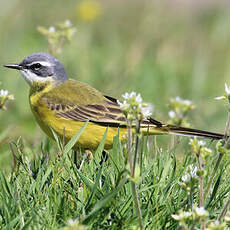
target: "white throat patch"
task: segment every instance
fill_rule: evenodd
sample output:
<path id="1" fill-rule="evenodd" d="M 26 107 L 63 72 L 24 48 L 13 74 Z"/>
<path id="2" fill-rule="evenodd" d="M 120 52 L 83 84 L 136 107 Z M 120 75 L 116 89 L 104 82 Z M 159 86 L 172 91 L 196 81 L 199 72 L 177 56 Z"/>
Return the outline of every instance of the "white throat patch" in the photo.
<path id="1" fill-rule="evenodd" d="M 45 82 L 52 81 L 52 77 L 50 76 L 44 77 L 40 77 L 38 76 L 34 73 L 28 69 L 24 69 L 20 70 L 20 71 L 22 75 L 29 85 L 33 85 L 33 83 L 37 83 L 35 82 L 40 83 Z"/>

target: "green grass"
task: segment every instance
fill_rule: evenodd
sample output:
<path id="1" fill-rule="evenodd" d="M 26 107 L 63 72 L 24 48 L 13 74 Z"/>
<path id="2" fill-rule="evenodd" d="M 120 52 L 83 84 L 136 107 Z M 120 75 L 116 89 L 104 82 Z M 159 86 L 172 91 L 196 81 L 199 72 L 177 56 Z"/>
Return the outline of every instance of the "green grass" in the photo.
<path id="1" fill-rule="evenodd" d="M 21 139 L 16 143 L 10 144 L 14 160 L 12 171 L 7 177 L 2 171 L 0 175 L 0 229 L 59 229 L 65 226 L 71 230 L 70 219 L 77 220 L 75 229 L 86 226 L 90 229 L 138 229 L 138 221 L 134 207 L 127 164 L 126 150 L 119 140 L 118 136 L 115 137 L 113 149 L 107 153 L 108 159 L 101 157 L 106 134 L 97 150 L 93 154 L 93 158 L 78 152 L 73 152 L 70 148 L 79 137 L 79 133 L 63 148 L 50 144 L 49 140 L 44 141 L 41 146 L 33 150 L 34 154 L 31 159 L 30 149 L 24 147 Z M 187 139 L 181 139 L 177 145 L 169 149 L 160 149 L 153 140 L 148 148 L 146 136 L 142 140 L 139 150 L 139 156 L 140 176 L 138 180 L 138 190 L 144 225 L 146 229 L 178 229 L 178 222 L 173 219 L 171 215 L 176 214 L 181 210 L 189 210 L 193 204 L 199 206 L 199 183 L 194 184 L 191 195 L 179 184 L 189 164 L 196 164 L 195 154 L 191 154 Z M 208 197 L 205 204 L 205 209 L 209 211 L 208 221 L 216 220 L 228 196 L 230 190 L 228 172 L 228 168 L 230 161 L 228 156 L 224 156 L 224 160 L 219 167 Z M 206 166 L 205 186 L 218 156 L 214 150 Z M 57 146 L 62 146 L 61 141 L 57 140 Z M 200 221 L 195 224 L 200 227 Z M 210 147 L 215 147 L 211 143 Z"/>

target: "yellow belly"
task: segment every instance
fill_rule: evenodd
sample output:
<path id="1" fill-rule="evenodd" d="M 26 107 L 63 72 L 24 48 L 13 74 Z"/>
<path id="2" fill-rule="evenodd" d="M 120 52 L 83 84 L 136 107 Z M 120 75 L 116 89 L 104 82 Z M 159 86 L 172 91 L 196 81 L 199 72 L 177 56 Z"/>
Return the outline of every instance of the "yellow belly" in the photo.
<path id="1" fill-rule="evenodd" d="M 58 115 L 56 110 L 51 110 L 48 105 L 41 97 L 45 92 L 49 91 L 52 86 L 48 86 L 42 91 L 36 92 L 30 91 L 30 103 L 31 109 L 38 123 L 44 132 L 49 136 L 54 139 L 51 129 L 52 129 L 58 134 L 61 139 L 63 139 L 63 134 L 66 141 L 69 141 L 80 129 L 84 124 L 84 122 L 75 121 L 70 119 L 58 116 Z M 74 147 L 80 147 L 86 149 L 96 149 L 100 143 L 104 135 L 107 128 L 108 128 L 104 149 L 108 149 L 112 148 L 113 144 L 113 138 L 117 135 L 118 131 L 117 127 L 108 127 L 99 125 L 92 122 L 89 122 Z M 141 132 L 145 134 L 161 134 L 168 132 L 157 128 L 154 125 L 149 127 L 145 125 L 141 128 Z M 125 141 L 127 137 L 127 128 L 119 128 L 119 133 L 119 137 L 121 141 Z"/>
<path id="2" fill-rule="evenodd" d="M 52 128 L 59 136 L 62 140 L 64 134 L 65 136 L 65 140 L 68 141 L 77 133 L 84 124 L 84 122 L 75 121 L 66 119 L 58 116 L 54 112 L 47 108 L 43 105 L 39 105 L 39 109 L 36 105 L 36 109 L 32 104 L 31 107 L 32 111 L 35 116 L 36 120 L 40 126 L 43 131 L 50 137 L 54 139 L 52 132 L 50 128 Z M 96 149 L 100 143 L 103 137 L 107 127 L 98 125 L 91 122 L 89 122 L 74 147 L 80 147 L 86 149 Z M 113 142 L 113 138 L 117 135 L 118 131 L 116 127 L 108 127 L 108 131 L 107 133 L 105 145 L 105 149 L 109 149 L 112 148 Z M 126 139 L 126 135 L 127 129 L 123 128 L 119 128 L 120 141 L 124 141 Z"/>

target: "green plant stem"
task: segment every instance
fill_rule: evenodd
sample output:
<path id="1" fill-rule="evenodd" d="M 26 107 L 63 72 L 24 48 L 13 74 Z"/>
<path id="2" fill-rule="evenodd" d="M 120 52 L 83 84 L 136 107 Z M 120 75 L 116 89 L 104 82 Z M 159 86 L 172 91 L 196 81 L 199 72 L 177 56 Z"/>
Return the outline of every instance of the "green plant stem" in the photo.
<path id="1" fill-rule="evenodd" d="M 204 179 L 203 175 L 201 175 L 199 176 L 200 184 L 200 207 L 204 207 L 204 192 L 203 187 L 204 183 Z M 203 171 L 203 167 L 200 155 L 199 153 L 195 155 L 197 156 L 198 167 L 201 172 Z"/>
<path id="2" fill-rule="evenodd" d="M 137 159 L 137 156 L 139 143 L 140 127 L 141 121 L 139 121 L 141 120 L 137 121 L 136 133 L 135 144 L 135 152 L 133 162 L 133 170 L 131 172 L 131 176 L 134 177 L 135 177 L 135 171 Z"/>
<path id="3" fill-rule="evenodd" d="M 189 195 L 189 199 L 191 207 L 192 210 L 193 208 L 193 186 L 192 184 L 191 189 Z"/>
<path id="4" fill-rule="evenodd" d="M 137 186 L 135 182 L 133 181 L 131 181 L 131 183 L 132 193 L 135 205 L 136 210 L 136 214 L 137 214 L 139 222 L 139 226 L 141 230 L 143 229 L 143 224 L 141 211 L 139 199 L 137 190 Z"/>
<path id="5" fill-rule="evenodd" d="M 204 177 L 202 173 L 199 177 L 200 193 L 200 201 L 199 203 L 200 207 L 204 207 Z M 197 159 L 198 167 L 201 173 L 202 172 L 203 172 L 204 169 L 203 166 L 202 158 L 200 156 L 200 150 L 196 155 Z M 206 225 L 205 220 L 206 219 L 202 219 L 201 224 L 201 229 L 204 230 L 205 230 Z"/>
<path id="6" fill-rule="evenodd" d="M 130 166 L 131 178 L 135 179 L 134 178 L 135 176 L 135 172 L 137 157 L 139 143 L 140 125 L 141 121 L 139 121 L 138 120 L 136 129 L 135 146 L 135 150 L 133 160 L 132 157 L 132 149 L 131 151 L 132 145 L 132 131 L 131 126 L 129 123 L 128 130 L 128 150 L 129 162 Z M 132 194 L 136 211 L 136 215 L 138 216 L 139 224 L 140 229 L 143 229 L 143 224 L 141 211 L 139 199 L 138 194 L 137 187 L 136 183 L 132 180 L 131 182 L 131 186 Z"/>
<path id="7" fill-rule="evenodd" d="M 204 196 L 204 201 L 205 201 L 209 193 L 210 189 L 211 186 L 214 178 L 216 174 L 218 168 L 223 157 L 223 154 L 219 154 L 218 159 L 214 168 L 210 179 L 208 183 L 208 185 L 205 191 Z M 224 147 L 226 146 L 228 139 L 228 133 L 230 126 L 230 110 L 228 113 L 228 118 L 225 129 L 224 138 Z"/>
<path id="8" fill-rule="evenodd" d="M 189 229 L 190 230 L 194 230 L 196 224 L 195 220 L 194 222 Z M 188 229 L 187 226 L 186 227 L 185 226 L 183 230 L 187 230 Z"/>
<path id="9" fill-rule="evenodd" d="M 219 154 L 218 159 L 211 175 L 211 177 L 208 183 L 208 185 L 205 191 L 204 195 L 204 199 L 205 201 L 209 193 L 210 189 L 211 186 L 214 178 L 216 174 L 218 168 L 222 159 L 223 155 L 224 154 Z"/>
<path id="10" fill-rule="evenodd" d="M 230 128 L 230 111 L 228 111 L 228 119 L 226 124 L 224 136 L 225 144 L 225 146 L 228 139 L 228 132 Z"/>
<path id="11" fill-rule="evenodd" d="M 130 171 L 132 172 L 133 165 L 132 158 L 132 149 L 131 151 L 132 147 L 132 129 L 131 124 L 128 123 L 128 159 L 130 167 Z"/>
<path id="12" fill-rule="evenodd" d="M 228 199 L 223 208 L 217 219 L 219 221 L 223 218 L 227 211 L 227 209 L 230 203 L 230 199 Z"/>
<path id="13" fill-rule="evenodd" d="M 136 209 L 137 217 L 138 215 L 140 229 L 143 229 L 143 224 L 141 211 L 139 199 L 138 194 L 137 188 L 138 190 L 136 183 L 132 181 L 132 191 L 134 199 Z M 141 120 L 138 120 L 137 123 L 136 132 L 135 147 L 135 151 L 133 163 L 133 168 L 132 177 L 135 178 L 135 171 L 137 159 L 138 149 L 139 145 L 139 141 L 140 137 L 139 138 L 140 132 L 140 130 Z"/>
<path id="14" fill-rule="evenodd" d="M 225 144 L 224 142 L 224 147 L 226 147 L 229 137 L 228 136 L 228 132 L 230 128 L 230 111 L 228 111 L 228 119 L 225 130 L 224 138 Z M 220 221 L 226 213 L 227 211 L 227 209 L 230 204 L 230 197 L 225 204 L 220 214 L 219 215 L 217 220 Z M 223 156 L 223 154 L 219 154 L 222 156 L 221 159 Z"/>

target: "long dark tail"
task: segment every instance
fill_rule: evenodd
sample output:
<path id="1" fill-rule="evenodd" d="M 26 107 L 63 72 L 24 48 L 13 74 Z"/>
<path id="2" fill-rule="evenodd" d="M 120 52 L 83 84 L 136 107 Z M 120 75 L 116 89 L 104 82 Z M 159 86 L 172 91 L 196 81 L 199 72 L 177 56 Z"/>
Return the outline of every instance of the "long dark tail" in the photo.
<path id="1" fill-rule="evenodd" d="M 195 129 L 183 127 L 172 125 L 164 124 L 158 121 L 153 119 L 154 118 L 149 118 L 148 121 L 149 129 L 149 133 L 152 134 L 170 134 L 187 136 L 191 136 L 202 137 L 219 140 L 219 139 L 223 139 L 224 135 L 222 134 L 211 132 Z M 147 133 L 147 129 L 145 129 L 146 134 Z M 145 124 L 147 125 L 147 121 Z M 152 127 L 151 125 L 152 123 Z"/>
<path id="2" fill-rule="evenodd" d="M 168 128 L 168 132 L 172 134 L 188 136 L 192 136 L 203 137 L 213 139 L 220 140 L 218 139 L 223 139 L 224 135 L 222 134 L 210 132 L 196 129 L 181 127 L 170 125 L 165 126 Z"/>

